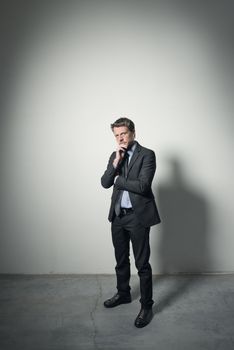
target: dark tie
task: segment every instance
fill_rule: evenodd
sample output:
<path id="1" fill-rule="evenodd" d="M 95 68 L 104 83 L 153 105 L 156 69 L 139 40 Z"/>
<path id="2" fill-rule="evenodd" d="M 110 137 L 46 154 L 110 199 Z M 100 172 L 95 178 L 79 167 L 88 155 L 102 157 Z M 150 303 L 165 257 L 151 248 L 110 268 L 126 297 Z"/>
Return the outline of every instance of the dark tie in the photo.
<path id="1" fill-rule="evenodd" d="M 115 212 L 117 216 L 119 216 L 121 211 L 121 201 L 123 193 L 123 190 L 119 191 L 119 194 L 116 201 L 115 208 Z M 122 164 L 123 174 L 126 178 L 127 177 L 128 167 L 129 155 L 127 151 L 124 156 Z"/>
<path id="2" fill-rule="evenodd" d="M 129 156 L 128 152 L 126 152 L 124 158 L 124 162 L 123 166 L 124 170 L 124 176 L 127 177 L 128 168 Z"/>

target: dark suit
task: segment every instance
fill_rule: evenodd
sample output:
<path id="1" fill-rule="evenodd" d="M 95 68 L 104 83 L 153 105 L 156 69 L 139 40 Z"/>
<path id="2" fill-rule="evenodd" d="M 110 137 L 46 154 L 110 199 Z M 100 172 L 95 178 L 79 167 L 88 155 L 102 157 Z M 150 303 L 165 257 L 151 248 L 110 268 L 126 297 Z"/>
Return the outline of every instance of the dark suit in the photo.
<path id="1" fill-rule="evenodd" d="M 153 304 L 152 295 L 152 274 L 151 267 L 149 263 L 150 250 L 149 243 L 149 236 L 150 226 L 160 223 L 160 219 L 151 186 L 156 168 L 156 159 L 153 151 L 141 146 L 136 140 L 136 147 L 129 164 L 127 174 L 124 174 L 124 168 L 121 162 L 117 168 L 114 168 L 113 161 L 117 153 L 113 152 L 109 160 L 108 166 L 101 179 L 102 187 L 109 188 L 114 184 L 108 220 L 112 222 L 112 238 L 115 251 L 115 255 L 117 263 L 116 267 L 117 283 L 117 288 L 119 293 L 125 295 L 130 293 L 129 281 L 130 277 L 129 250 L 129 241 L 131 240 L 137 269 L 140 278 L 141 300 L 142 305 L 147 308 Z M 121 190 L 128 190 L 132 206 L 133 212 L 129 215 L 119 217 L 115 215 L 115 205 Z"/>

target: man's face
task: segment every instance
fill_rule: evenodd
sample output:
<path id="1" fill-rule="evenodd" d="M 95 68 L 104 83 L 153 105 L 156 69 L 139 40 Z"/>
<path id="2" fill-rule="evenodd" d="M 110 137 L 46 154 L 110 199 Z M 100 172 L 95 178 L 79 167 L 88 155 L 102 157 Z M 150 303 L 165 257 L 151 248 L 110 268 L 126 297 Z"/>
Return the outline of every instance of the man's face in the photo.
<path id="1" fill-rule="evenodd" d="M 126 126 L 123 126 L 119 127 L 114 127 L 113 132 L 116 139 L 117 144 L 125 148 L 128 148 L 133 142 L 135 138 L 135 133 L 130 131 L 129 130 Z"/>

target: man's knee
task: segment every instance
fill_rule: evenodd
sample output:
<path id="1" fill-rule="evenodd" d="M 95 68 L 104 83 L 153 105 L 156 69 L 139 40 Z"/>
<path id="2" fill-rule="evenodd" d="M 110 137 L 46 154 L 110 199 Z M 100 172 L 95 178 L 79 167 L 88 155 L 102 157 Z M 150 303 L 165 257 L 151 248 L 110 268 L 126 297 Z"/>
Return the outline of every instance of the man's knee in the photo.
<path id="1" fill-rule="evenodd" d="M 136 267 L 138 271 L 138 275 L 140 276 L 147 275 L 150 273 L 150 274 L 152 273 L 152 269 L 150 264 L 148 263 L 142 264 L 136 263 Z"/>

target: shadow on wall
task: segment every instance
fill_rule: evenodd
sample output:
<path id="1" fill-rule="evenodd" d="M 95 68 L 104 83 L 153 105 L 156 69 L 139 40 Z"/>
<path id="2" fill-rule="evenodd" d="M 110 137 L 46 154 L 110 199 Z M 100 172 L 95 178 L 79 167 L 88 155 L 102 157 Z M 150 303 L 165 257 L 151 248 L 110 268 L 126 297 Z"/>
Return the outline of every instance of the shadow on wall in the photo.
<path id="1" fill-rule="evenodd" d="M 161 227 L 161 234 L 157 249 L 159 254 L 160 270 L 163 275 L 155 276 L 154 283 L 157 288 L 157 302 L 154 307 L 154 312 L 161 312 L 179 299 L 193 286 L 198 283 L 197 279 L 192 276 L 173 276 L 169 279 L 165 274 L 182 273 L 199 273 L 209 271 L 210 261 L 209 247 L 207 233 L 208 219 L 207 206 L 205 198 L 192 189 L 184 177 L 182 166 L 178 159 L 174 158 L 169 158 L 170 172 L 170 181 L 163 185 L 157 187 L 158 198 L 160 215 L 162 220 Z"/>
<path id="2" fill-rule="evenodd" d="M 163 273 L 196 273 L 209 271 L 210 260 L 209 245 L 207 234 L 208 219 L 207 206 L 205 198 L 193 190 L 184 177 L 182 167 L 178 159 L 174 158 L 169 158 L 169 163 L 171 171 L 170 176 L 170 180 L 164 185 L 159 186 L 157 189 L 160 213 L 162 221 L 161 228 L 161 237 L 159 244 L 160 271 Z"/>

